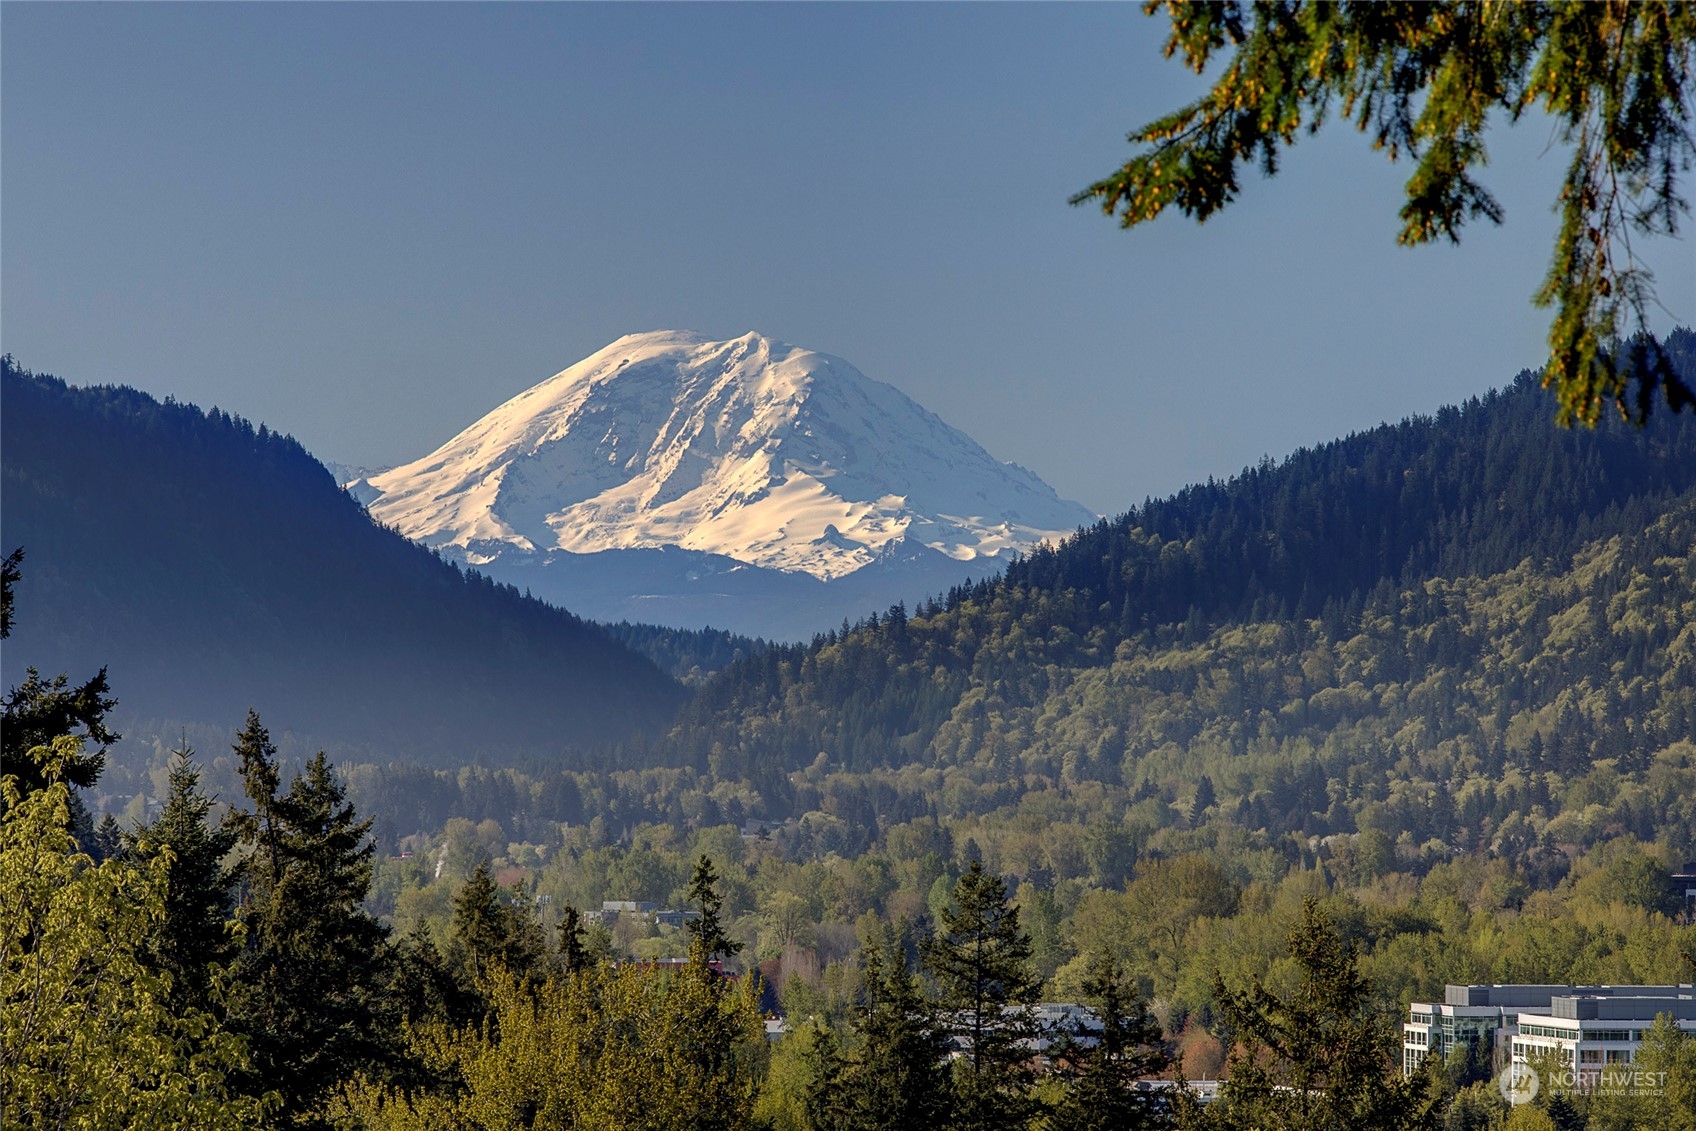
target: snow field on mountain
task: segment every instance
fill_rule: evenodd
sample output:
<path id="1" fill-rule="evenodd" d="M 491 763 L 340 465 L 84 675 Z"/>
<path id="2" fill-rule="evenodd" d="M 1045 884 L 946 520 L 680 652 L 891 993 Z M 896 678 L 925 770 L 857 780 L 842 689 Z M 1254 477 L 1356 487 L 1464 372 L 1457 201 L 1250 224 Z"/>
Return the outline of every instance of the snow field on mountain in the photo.
<path id="1" fill-rule="evenodd" d="M 1008 554 L 1066 534 L 1096 517 L 1017 465 L 1005 464 L 890 385 L 872 380 L 844 361 L 753 334 L 718 343 L 689 332 L 662 331 L 628 336 L 506 402 L 428 456 L 368 480 L 373 515 L 414 539 L 463 554 L 476 565 L 503 556 L 677 546 L 825 579 L 846 576 L 913 542 L 963 562 Z"/>

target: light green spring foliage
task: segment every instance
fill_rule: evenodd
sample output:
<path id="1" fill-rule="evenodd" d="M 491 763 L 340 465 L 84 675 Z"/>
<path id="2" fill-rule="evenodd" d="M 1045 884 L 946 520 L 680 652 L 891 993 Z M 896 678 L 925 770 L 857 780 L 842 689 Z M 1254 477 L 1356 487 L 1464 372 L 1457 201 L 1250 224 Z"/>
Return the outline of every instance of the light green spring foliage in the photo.
<path id="1" fill-rule="evenodd" d="M 1179 1125 L 1185 1131 L 1326 1129 L 1330 1131 L 1414 1131 L 1435 1126 L 1435 1080 L 1427 1075 L 1404 1079 L 1390 1070 L 1396 1041 L 1393 1023 L 1376 1002 L 1355 950 L 1311 899 L 1304 903 L 1302 922 L 1288 937 L 1289 957 L 1300 970 L 1293 992 L 1274 993 L 1257 978 L 1246 988 L 1232 989 L 1219 980 L 1215 995 L 1236 1038 L 1231 1074 L 1220 1103 L 1205 1107 L 1181 1099 Z"/>
<path id="2" fill-rule="evenodd" d="M 437 1020 L 409 1028 L 407 1041 L 435 1084 L 408 1092 L 361 1079 L 343 1097 L 341 1113 L 373 1131 L 469 1128 L 491 1131 L 537 1127 L 654 1131 L 673 1128 L 727 1129 L 747 1126 L 766 1052 L 755 981 L 746 977 L 732 984 L 710 971 L 703 959 L 674 972 L 645 964 L 603 965 L 530 984 L 496 968 L 483 984 L 491 1012 L 481 1024 L 457 1028 Z"/>
<path id="3" fill-rule="evenodd" d="M 1503 210 L 1473 174 L 1488 158 L 1484 137 L 1493 113 L 1515 119 L 1536 108 L 1552 117 L 1572 156 L 1558 202 L 1560 225 L 1549 272 L 1533 301 L 1555 309 L 1545 383 L 1557 389 L 1560 421 L 1595 424 L 1608 402 L 1632 420 L 1647 416 L 1658 388 L 1675 410 L 1696 405 L 1696 393 L 1679 381 L 1658 350 L 1636 357 L 1608 353 L 1629 317 L 1642 330 L 1654 298 L 1651 277 L 1631 253 L 1633 233 L 1673 233 L 1687 205 L 1677 189 L 1693 155 L 1686 95 L 1696 34 L 1696 7 L 1682 0 L 1528 3 L 1491 2 L 1193 3 L 1146 0 L 1145 12 L 1166 8 L 1172 27 L 1166 50 L 1199 74 L 1228 50 L 1220 76 L 1202 99 L 1134 131 L 1129 138 L 1139 151 L 1117 171 L 1077 195 L 1073 203 L 1095 201 L 1126 228 L 1152 219 L 1171 206 L 1201 222 L 1238 196 L 1238 164 L 1256 162 L 1267 175 L 1276 172 L 1280 152 L 1335 114 L 1353 123 L 1393 160 L 1412 160 L 1398 242 L 1417 245 L 1442 237 L 1458 242 L 1461 226 L 1477 217 L 1500 223 Z"/>
<path id="4" fill-rule="evenodd" d="M 812 1023 L 802 1024 L 793 1019 L 790 1032 L 773 1046 L 769 1066 L 752 1110 L 752 1118 L 757 1125 L 776 1131 L 813 1131 L 806 1102 L 816 1079 L 814 1051 L 819 1040 L 833 1040 L 828 1031 Z"/>
<path id="5" fill-rule="evenodd" d="M 176 1015 L 166 1006 L 168 983 L 141 962 L 141 949 L 163 919 L 171 856 L 160 852 L 139 866 L 112 859 L 98 865 L 80 851 L 70 832 L 69 790 L 53 770 L 78 756 L 77 739 L 63 738 L 30 756 L 47 769 L 50 785 L 24 795 L 10 775 L 2 780 L 6 809 L 0 821 L 0 1123 L 8 1127 L 123 1128 L 238 1128 L 256 1125 L 261 1114 L 254 1100 L 231 1095 L 224 1080 L 245 1064 L 241 1045 L 205 1014 L 191 1009 Z"/>

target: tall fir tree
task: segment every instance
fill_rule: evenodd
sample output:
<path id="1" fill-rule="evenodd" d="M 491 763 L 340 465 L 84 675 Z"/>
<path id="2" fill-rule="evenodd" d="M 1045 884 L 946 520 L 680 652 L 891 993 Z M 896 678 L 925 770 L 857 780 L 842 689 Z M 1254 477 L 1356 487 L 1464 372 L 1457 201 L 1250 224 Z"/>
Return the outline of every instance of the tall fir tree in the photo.
<path id="1" fill-rule="evenodd" d="M 1219 1101 L 1203 1106 L 1186 1092 L 1178 1096 L 1178 1127 L 1184 1131 L 1233 1131 L 1264 1128 L 1321 1129 L 1328 1131 L 1430 1131 L 1436 1127 L 1434 1057 L 1429 1072 L 1405 1078 L 1392 1064 L 1394 1033 L 1358 967 L 1356 950 L 1325 917 L 1312 897 L 1305 902 L 1303 922 L 1288 935 L 1288 951 L 1300 970 L 1300 983 L 1292 995 L 1281 998 L 1256 981 L 1244 991 L 1234 991 L 1216 979 L 1215 997 L 1233 1039 L 1230 1076 Z"/>
<path id="2" fill-rule="evenodd" d="M 1004 1131 L 1025 1126 L 1042 1110 L 1033 1090 L 1036 1078 L 1031 1049 L 1041 1030 L 1034 1009 L 1041 983 L 1033 965 L 1031 940 L 1020 926 L 1018 908 L 1010 903 L 1003 880 L 986 872 L 976 859 L 955 886 L 951 900 L 941 911 L 941 931 L 921 944 L 924 966 L 937 988 L 940 1019 L 959 1054 L 953 1065 L 954 1126 L 962 1131 Z"/>
<path id="3" fill-rule="evenodd" d="M 105 668 L 73 689 L 65 673 L 45 679 L 31 666 L 23 682 L 0 698 L 0 761 L 25 793 L 48 786 L 50 779 L 86 789 L 96 783 L 104 767 L 106 749 L 121 737 L 106 726 L 106 716 L 117 704 L 111 696 Z M 24 551 L 20 546 L 0 561 L 0 641 L 10 636 L 15 614 L 15 586 L 20 579 Z M 57 738 L 75 733 L 82 740 L 71 754 L 53 757 L 52 770 L 32 752 L 41 749 L 44 757 Z M 69 797 L 74 821 L 81 811 L 80 801 L 73 792 Z M 92 834 L 79 837 L 80 845 L 93 847 Z"/>
<path id="4" fill-rule="evenodd" d="M 1098 1028 L 1080 1025 L 1062 1036 L 1050 1053 L 1057 1075 L 1065 1084 L 1065 1095 L 1049 1119 L 1048 1131 L 1134 1131 L 1167 1126 L 1163 1100 L 1152 1092 L 1137 1089 L 1137 1081 L 1158 1076 L 1170 1066 L 1171 1059 L 1160 1028 L 1140 996 L 1125 981 L 1117 961 L 1108 954 L 1096 954 L 1083 984 L 1085 999 L 1097 1012 Z"/>
<path id="5" fill-rule="evenodd" d="M 592 962 L 582 918 L 577 908 L 569 903 L 561 906 L 560 918 L 557 926 L 559 966 L 567 976 L 587 969 Z"/>
<path id="6" fill-rule="evenodd" d="M 686 1030 L 695 1036 L 681 1052 L 681 1071 L 698 1078 L 733 1082 L 724 1095 L 704 1096 L 688 1123 L 701 1131 L 726 1131 L 741 1124 L 752 1107 L 755 1089 L 741 1081 L 752 1081 L 754 1054 L 746 1041 L 747 1017 L 757 1014 L 761 988 L 758 970 L 749 971 L 734 983 L 713 967 L 715 960 L 736 955 L 743 947 L 725 934 L 721 920 L 723 898 L 718 889 L 719 878 L 709 857 L 703 854 L 696 863 L 688 896 L 699 907 L 700 916 L 689 924 L 692 937 L 687 967 L 679 974 L 677 1001 Z"/>
<path id="7" fill-rule="evenodd" d="M 700 954 L 702 962 L 710 965 L 714 960 L 731 957 L 741 951 L 743 944 L 730 939 L 724 930 L 722 922 L 723 897 L 717 891 L 719 877 L 710 858 L 703 853 L 696 863 L 689 887 L 689 900 L 698 906 L 699 916 L 689 922 L 688 929 L 692 939 L 691 952 Z"/>
<path id="8" fill-rule="evenodd" d="M 101 861 L 117 858 L 124 850 L 125 841 L 122 829 L 116 817 L 108 811 L 95 827 L 94 842 L 90 855 Z"/>
<path id="9" fill-rule="evenodd" d="M 419 1023 L 442 1019 L 456 1025 L 471 1023 L 477 1016 L 476 994 L 462 983 L 450 961 L 436 945 L 428 927 L 420 921 L 394 946 L 389 981 L 385 993 L 391 1007 L 404 1022 Z"/>
<path id="10" fill-rule="evenodd" d="M 888 939 L 868 939 L 862 953 L 864 964 L 864 995 L 854 1011 L 853 1021 L 858 1041 L 853 1058 L 843 1062 L 835 1080 L 825 1080 L 821 1100 L 834 1095 L 842 1131 L 920 1131 L 947 1126 L 952 1107 L 948 1036 L 917 986 L 903 950 Z"/>
<path id="11" fill-rule="evenodd" d="M 259 1090 L 274 1095 L 278 1126 L 327 1127 L 322 1105 L 339 1081 L 388 1059 L 389 1024 L 383 991 L 388 979 L 387 929 L 362 908 L 372 879 L 369 821 L 359 821 L 321 751 L 292 782 L 287 794 L 277 795 L 280 778 L 274 745 L 255 712 L 251 714 L 235 745 L 252 810 L 234 821 L 250 854 L 243 863 L 242 917 L 247 929 L 246 945 L 237 962 L 231 1019 L 248 1040 Z"/>
<path id="12" fill-rule="evenodd" d="M 134 854 L 143 861 L 168 853 L 169 861 L 164 917 L 152 939 L 148 953 L 155 968 L 171 978 L 170 1001 L 174 1007 L 214 1008 L 213 988 L 238 952 L 237 936 L 231 931 L 237 875 L 226 861 L 239 840 L 238 830 L 226 824 L 214 827 L 209 819 L 213 800 L 200 790 L 200 773 L 192 751 L 185 746 L 174 753 L 169 772 L 167 799 L 157 819 L 136 833 Z"/>
<path id="13" fill-rule="evenodd" d="M 515 976 L 522 978 L 539 973 L 545 947 L 542 934 L 527 901 L 516 891 L 505 900 L 486 860 L 479 863 L 471 876 L 453 899 L 454 959 L 462 966 L 465 976 L 472 980 L 482 976 L 492 962 L 498 963 Z"/>

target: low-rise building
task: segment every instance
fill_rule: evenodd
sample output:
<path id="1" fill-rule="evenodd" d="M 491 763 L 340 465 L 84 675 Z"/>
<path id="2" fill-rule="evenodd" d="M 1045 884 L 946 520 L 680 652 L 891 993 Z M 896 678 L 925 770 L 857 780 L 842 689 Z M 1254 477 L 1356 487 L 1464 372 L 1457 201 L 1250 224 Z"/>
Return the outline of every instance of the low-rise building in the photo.
<path id="1" fill-rule="evenodd" d="M 1682 920 L 1686 923 L 1696 923 L 1696 860 L 1686 864 L 1682 871 L 1671 873 L 1671 885 L 1678 904 Z"/>
<path id="2" fill-rule="evenodd" d="M 1443 1002 L 1413 1002 L 1402 1025 L 1403 1073 L 1411 1076 L 1431 1054 L 1444 1059 L 1462 1048 L 1496 1067 L 1555 1049 L 1564 1038 L 1548 1037 L 1545 1032 L 1578 1033 L 1582 1028 L 1574 1023 L 1582 1012 L 1593 1022 L 1606 1015 L 1648 1014 L 1637 1026 L 1592 1024 L 1591 1030 L 1613 1034 L 1622 1028 L 1637 1035 L 1630 1044 L 1632 1048 L 1659 1011 L 1679 1015 L 1677 1001 L 1696 1007 L 1690 986 L 1586 986 L 1542 984 L 1449 985 Z M 1613 1041 L 1605 1045 L 1576 1039 L 1568 1051 L 1620 1050 L 1624 1047 Z M 1528 1042 L 1523 1057 L 1518 1039 L 1523 1032 Z M 1572 1012 L 1571 1018 L 1558 1017 L 1557 1010 Z"/>
<path id="3" fill-rule="evenodd" d="M 1669 987 L 1616 987 L 1613 995 L 1581 993 L 1554 997 L 1546 1009 L 1520 1012 L 1510 1044 L 1513 1063 L 1549 1061 L 1572 1073 L 1571 1085 L 1581 1089 L 1593 1086 L 1610 1067 L 1632 1064 L 1646 1032 L 1661 1014 L 1670 1015 L 1684 1032 L 1696 1032 L 1696 994 L 1690 986 Z"/>
<path id="4" fill-rule="evenodd" d="M 602 904 L 602 915 L 635 914 L 650 915 L 658 908 L 657 903 L 649 901 L 623 900 L 605 900 Z"/>

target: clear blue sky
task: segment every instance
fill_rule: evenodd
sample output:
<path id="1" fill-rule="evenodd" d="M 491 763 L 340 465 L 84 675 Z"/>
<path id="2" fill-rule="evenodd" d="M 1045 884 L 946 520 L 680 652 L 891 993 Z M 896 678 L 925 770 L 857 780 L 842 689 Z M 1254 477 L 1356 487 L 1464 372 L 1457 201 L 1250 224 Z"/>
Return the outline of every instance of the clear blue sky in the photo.
<path id="1" fill-rule="evenodd" d="M 417 457 L 504 399 L 629 331 L 685 327 L 727 337 L 751 329 L 845 357 L 1086 504 L 1108 513 L 1197 479 L 1483 391 L 1540 362 L 1547 318 L 1528 303 L 1548 261 L 1555 189 L 1566 159 L 1544 122 L 1494 134 L 1488 181 L 1508 210 L 1504 227 L 1476 226 L 1461 248 L 1394 246 L 1404 168 L 1391 166 L 1346 127 L 1301 141 L 1273 181 L 1249 173 L 1241 200 L 1203 227 L 1176 216 L 1130 233 L 1066 198 L 1123 159 L 1125 132 L 1199 92 L 1199 80 L 1159 54 L 1164 24 L 1133 5 L 46 5 L 7 3 L 0 18 L 0 331 L 20 363 L 80 383 L 118 382 L 237 412 L 294 434 L 322 458 L 377 464 Z M 1689 242 L 1662 241 L 1649 250 L 1665 306 L 1658 328 L 1696 321 L 1696 272 Z"/>

